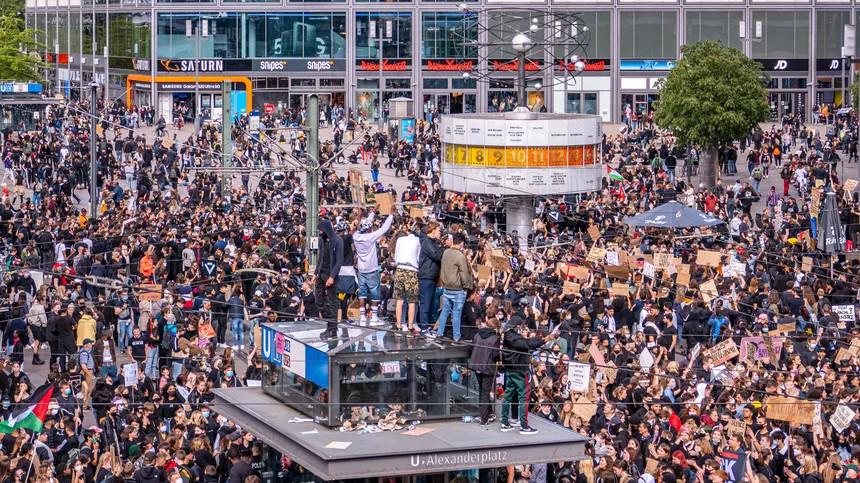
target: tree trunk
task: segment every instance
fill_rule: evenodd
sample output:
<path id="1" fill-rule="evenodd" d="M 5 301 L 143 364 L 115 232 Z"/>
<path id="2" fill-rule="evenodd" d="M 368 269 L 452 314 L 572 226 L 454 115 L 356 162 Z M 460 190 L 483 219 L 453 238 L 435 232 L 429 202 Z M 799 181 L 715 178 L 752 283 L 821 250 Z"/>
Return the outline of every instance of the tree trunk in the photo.
<path id="1" fill-rule="evenodd" d="M 705 188 L 711 189 L 716 185 L 716 181 L 718 177 L 719 165 L 717 149 L 714 147 L 703 148 L 700 154 L 700 171 L 699 175 L 700 183 L 704 184 Z"/>

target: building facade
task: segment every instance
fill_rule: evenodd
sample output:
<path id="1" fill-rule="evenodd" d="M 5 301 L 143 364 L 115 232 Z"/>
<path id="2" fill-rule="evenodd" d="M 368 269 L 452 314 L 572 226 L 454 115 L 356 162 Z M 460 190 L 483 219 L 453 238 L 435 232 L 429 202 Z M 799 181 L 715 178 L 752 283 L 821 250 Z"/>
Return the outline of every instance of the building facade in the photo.
<path id="1" fill-rule="evenodd" d="M 364 112 L 371 121 L 379 114 L 378 98 L 406 97 L 414 99 L 417 118 L 437 108 L 444 113 L 506 111 L 518 104 L 513 53 L 506 47 L 464 47 L 463 37 L 487 46 L 487 32 L 468 27 L 458 2 L 423 0 L 379 2 L 357 0 L 318 2 L 306 0 L 27 0 L 26 20 L 45 49 L 47 85 L 74 98 L 91 80 L 110 87 L 102 94 L 131 104 L 154 106 L 167 116 L 198 109 L 208 117 L 217 115 L 221 105 L 221 83 L 232 81 L 234 109 L 268 111 L 303 105 L 311 92 L 320 95 L 322 105 L 341 105 Z M 467 2 L 497 39 L 528 30 L 530 17 L 539 17 L 540 25 L 548 25 L 556 13 L 577 12 L 589 31 L 584 73 L 569 77 L 551 49 L 529 58 L 543 67 L 529 75 L 526 103 L 533 109 L 599 115 L 607 122 L 622 121 L 626 106 L 645 113 L 657 97 L 657 84 L 678 60 L 681 45 L 711 39 L 739 49 L 762 63 L 769 78 L 768 93 L 773 120 L 794 112 L 810 119 L 815 103 L 841 104 L 851 67 L 842 57 L 843 25 L 855 23 L 860 12 L 851 0 L 610 0 L 586 2 L 569 0 Z M 464 78 L 464 71 L 492 72 L 488 79 Z M 503 11 L 519 12 L 517 21 Z"/>

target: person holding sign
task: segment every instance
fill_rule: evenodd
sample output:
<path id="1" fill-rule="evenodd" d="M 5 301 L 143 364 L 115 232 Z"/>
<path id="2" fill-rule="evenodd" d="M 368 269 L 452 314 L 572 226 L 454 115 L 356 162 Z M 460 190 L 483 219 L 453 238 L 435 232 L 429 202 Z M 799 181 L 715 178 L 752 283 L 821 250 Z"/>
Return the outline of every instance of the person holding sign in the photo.
<path id="1" fill-rule="evenodd" d="M 540 348 L 557 334 L 550 334 L 543 338 L 535 337 L 527 339 L 520 333 L 524 319 L 514 314 L 506 325 L 503 340 L 502 358 L 505 372 L 504 399 L 501 410 L 501 428 L 503 432 L 512 431 L 516 425 L 520 427 L 520 434 L 527 435 L 535 434 L 539 431 L 529 426 L 528 421 L 528 396 L 530 391 L 528 381 L 528 373 L 530 366 L 530 359 L 529 354 L 534 350 Z M 511 421 L 509 417 L 510 407 L 515 397 L 517 401 L 519 410 L 519 421 Z"/>
<path id="2" fill-rule="evenodd" d="M 355 248 L 356 264 L 356 269 L 358 273 L 358 295 L 360 307 L 360 317 L 359 322 L 362 326 L 368 323 L 366 315 L 366 304 L 369 296 L 371 301 L 371 313 L 370 324 L 374 325 L 378 324 L 379 302 L 381 298 L 380 287 L 380 266 L 377 251 L 377 241 L 389 231 L 394 221 L 393 215 L 389 215 L 379 229 L 372 231 L 375 214 L 372 210 L 370 215 L 361 222 L 359 229 L 353 236 L 353 244 Z"/>

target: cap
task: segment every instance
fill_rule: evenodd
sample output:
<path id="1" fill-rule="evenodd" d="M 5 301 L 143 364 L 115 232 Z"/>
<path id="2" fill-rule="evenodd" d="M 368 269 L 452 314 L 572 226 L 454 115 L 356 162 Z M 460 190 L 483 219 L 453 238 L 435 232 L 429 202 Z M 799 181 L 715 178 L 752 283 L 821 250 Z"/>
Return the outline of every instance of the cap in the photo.
<path id="1" fill-rule="evenodd" d="M 92 339 L 87 338 L 83 340 L 83 345 L 91 344 L 93 343 Z"/>

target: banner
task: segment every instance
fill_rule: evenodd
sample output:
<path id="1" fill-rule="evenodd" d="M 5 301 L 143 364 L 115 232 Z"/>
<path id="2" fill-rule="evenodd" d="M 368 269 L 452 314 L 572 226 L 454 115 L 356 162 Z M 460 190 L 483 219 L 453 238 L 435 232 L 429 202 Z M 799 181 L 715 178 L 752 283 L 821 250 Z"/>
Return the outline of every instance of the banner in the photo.
<path id="1" fill-rule="evenodd" d="M 854 305 L 836 305 L 832 306 L 833 313 L 837 316 L 839 321 L 848 322 L 852 322 L 856 321 L 856 314 L 855 310 Z"/>
<path id="2" fill-rule="evenodd" d="M 734 452 L 736 451 L 725 450 L 720 453 L 721 461 L 720 468 L 728 474 L 728 482 L 735 483 L 740 483 L 744 481 L 747 457 L 745 452 L 741 451 Z"/>
<path id="3" fill-rule="evenodd" d="M 740 355 L 740 360 L 746 362 L 767 361 L 776 362 L 779 358 L 784 340 L 784 337 L 767 337 L 756 336 L 752 337 L 745 337 L 741 340 Z"/>
<path id="4" fill-rule="evenodd" d="M 839 405 L 834 413 L 830 418 L 830 423 L 838 433 L 842 433 L 850 424 L 856 416 L 856 412 L 847 406 L 843 405 Z"/>

